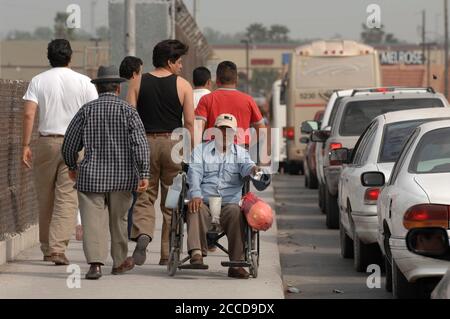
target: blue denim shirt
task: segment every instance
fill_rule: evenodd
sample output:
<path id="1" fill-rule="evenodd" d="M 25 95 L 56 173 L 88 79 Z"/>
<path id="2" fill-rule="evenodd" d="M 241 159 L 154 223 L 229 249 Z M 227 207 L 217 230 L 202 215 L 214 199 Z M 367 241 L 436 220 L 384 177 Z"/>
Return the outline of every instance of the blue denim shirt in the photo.
<path id="1" fill-rule="evenodd" d="M 255 164 L 251 159 L 247 150 L 240 146 L 233 144 L 230 149 L 226 154 L 216 150 L 216 144 L 213 140 L 199 145 L 193 150 L 188 172 L 187 181 L 189 185 L 189 198 L 200 197 L 207 205 L 210 196 L 222 196 L 222 204 L 239 203 L 242 195 L 243 178 L 250 175 Z"/>

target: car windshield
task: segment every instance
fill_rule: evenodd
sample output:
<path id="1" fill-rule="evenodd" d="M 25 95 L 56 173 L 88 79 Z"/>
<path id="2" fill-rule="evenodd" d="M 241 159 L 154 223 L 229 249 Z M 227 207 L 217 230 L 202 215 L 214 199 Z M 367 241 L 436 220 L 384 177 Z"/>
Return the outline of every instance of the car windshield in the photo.
<path id="1" fill-rule="evenodd" d="M 403 99 L 372 100 L 364 101 L 355 101 L 347 103 L 344 110 L 339 128 L 339 134 L 342 136 L 360 136 L 369 123 L 376 117 L 382 114 L 390 112 L 408 109 L 439 107 L 443 107 L 444 106 L 441 100 L 436 98 L 408 99 Z"/>
<path id="2" fill-rule="evenodd" d="M 381 145 L 381 149 L 379 159 L 379 163 L 391 162 L 395 162 L 400 154 L 405 142 L 415 129 L 418 126 L 422 124 L 428 120 L 418 120 L 416 121 L 411 121 L 399 122 L 386 125 L 385 124 L 383 138 Z"/>
<path id="3" fill-rule="evenodd" d="M 412 172 L 420 174 L 439 173 L 450 173 L 450 128 L 444 128 L 440 129 L 437 129 L 424 134 L 417 146 L 411 161 L 410 167 L 409 168 Z"/>

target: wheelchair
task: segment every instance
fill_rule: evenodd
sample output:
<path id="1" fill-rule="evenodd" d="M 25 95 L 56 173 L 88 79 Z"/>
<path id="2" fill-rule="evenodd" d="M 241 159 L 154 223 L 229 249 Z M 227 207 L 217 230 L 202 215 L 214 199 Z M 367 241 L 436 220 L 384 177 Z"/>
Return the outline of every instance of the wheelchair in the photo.
<path id="1" fill-rule="evenodd" d="M 182 177 L 182 189 L 178 200 L 178 204 L 176 208 L 172 210 L 172 215 L 170 235 L 170 251 L 167 269 L 169 276 L 174 276 L 178 270 L 187 269 L 208 269 L 208 265 L 193 265 L 189 263 L 190 257 L 189 255 L 181 259 L 183 253 L 184 231 L 184 225 L 186 221 L 186 216 L 188 212 L 188 203 L 187 194 L 188 186 L 186 181 L 187 177 L 187 166 L 183 168 Z M 249 273 L 253 278 L 257 278 L 260 254 L 260 240 L 259 231 L 252 229 L 245 220 L 246 226 L 245 230 L 244 253 L 244 261 L 224 261 L 220 264 L 225 267 L 242 267 L 249 268 Z M 228 250 L 219 243 L 220 239 L 226 236 L 225 232 L 213 229 L 207 232 L 208 243 L 215 245 L 226 254 L 229 255 Z M 246 178 L 242 192 L 244 196 L 250 189 L 250 180 Z"/>

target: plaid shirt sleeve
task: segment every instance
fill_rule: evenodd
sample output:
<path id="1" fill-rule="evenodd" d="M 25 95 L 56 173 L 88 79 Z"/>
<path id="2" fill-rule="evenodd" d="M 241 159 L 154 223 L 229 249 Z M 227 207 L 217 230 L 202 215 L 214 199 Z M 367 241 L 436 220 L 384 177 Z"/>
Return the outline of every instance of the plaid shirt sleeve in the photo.
<path id="1" fill-rule="evenodd" d="M 83 138 L 84 116 L 84 109 L 82 108 L 75 116 L 70 123 L 66 131 L 63 143 L 62 150 L 62 155 L 66 165 L 68 166 L 69 170 L 76 170 L 77 168 L 78 153 L 82 150 L 83 146 Z"/>
<path id="2" fill-rule="evenodd" d="M 150 153 L 145 131 L 143 124 L 137 112 L 134 109 L 130 118 L 130 139 L 132 151 L 134 158 L 138 168 L 140 179 L 150 179 L 150 165 L 149 161 Z"/>

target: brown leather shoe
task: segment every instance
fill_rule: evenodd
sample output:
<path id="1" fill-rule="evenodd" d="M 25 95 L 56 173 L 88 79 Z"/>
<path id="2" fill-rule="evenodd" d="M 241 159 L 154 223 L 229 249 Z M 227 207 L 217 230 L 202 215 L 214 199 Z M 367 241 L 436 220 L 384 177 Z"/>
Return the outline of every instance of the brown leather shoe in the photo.
<path id="1" fill-rule="evenodd" d="M 245 269 L 241 267 L 237 268 L 230 267 L 228 273 L 228 277 L 240 279 L 247 279 L 249 278 L 249 274 Z"/>
<path id="2" fill-rule="evenodd" d="M 90 268 L 88 272 L 86 273 L 85 278 L 89 280 L 96 280 L 102 277 L 101 264 L 95 263 L 94 263 L 90 265 Z"/>
<path id="3" fill-rule="evenodd" d="M 193 255 L 190 259 L 190 264 L 195 265 L 203 265 L 203 259 L 202 255 L 198 254 Z"/>
<path id="4" fill-rule="evenodd" d="M 159 265 L 165 266 L 163 265 L 168 265 L 168 259 L 166 258 L 161 258 L 159 262 Z"/>
<path id="5" fill-rule="evenodd" d="M 47 256 L 45 256 L 43 257 L 43 261 L 48 262 L 52 262 L 53 260 L 51 255 Z"/>
<path id="6" fill-rule="evenodd" d="M 127 257 L 125 261 L 118 267 L 112 269 L 112 274 L 115 275 L 119 275 L 124 273 L 134 268 L 135 264 L 133 258 L 131 257 Z"/>
<path id="7" fill-rule="evenodd" d="M 51 258 L 52 256 L 52 260 L 55 264 L 56 265 L 69 265 L 70 263 L 68 259 L 66 257 L 64 253 L 52 253 Z"/>

